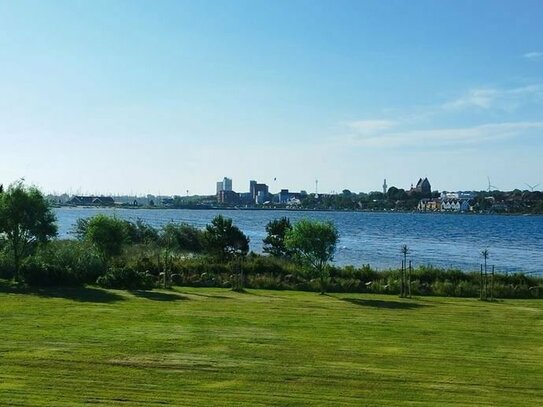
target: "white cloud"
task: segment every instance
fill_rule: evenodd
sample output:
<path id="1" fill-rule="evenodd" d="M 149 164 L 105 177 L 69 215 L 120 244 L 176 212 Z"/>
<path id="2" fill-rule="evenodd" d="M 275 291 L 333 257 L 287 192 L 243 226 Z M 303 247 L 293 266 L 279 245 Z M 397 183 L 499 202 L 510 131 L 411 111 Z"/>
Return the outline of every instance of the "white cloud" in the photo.
<path id="1" fill-rule="evenodd" d="M 535 130 L 543 129 L 543 121 L 536 122 L 517 122 L 493 123 L 469 127 L 459 128 L 426 129 L 422 130 L 410 130 L 395 132 L 389 132 L 385 131 L 371 135 L 359 133 L 352 134 L 349 138 L 351 144 L 359 146 L 378 147 L 432 147 L 465 146 L 474 145 L 497 140 L 520 137 L 529 134 Z"/>
<path id="2" fill-rule="evenodd" d="M 525 104 L 532 102 L 538 102 L 542 100 L 543 96 L 543 86 L 539 83 L 526 86 L 508 89 L 490 88 L 477 88 L 469 90 L 466 94 L 458 98 L 445 103 L 441 106 L 444 110 L 449 111 L 460 110 L 472 108 L 476 108 L 485 110 L 492 109 L 496 109 L 510 111 L 514 110 Z"/>
<path id="3" fill-rule="evenodd" d="M 484 109 L 490 108 L 495 100 L 499 95 L 499 91 L 495 89 L 472 89 L 465 95 L 457 99 L 448 102 L 443 105 L 443 108 L 447 110 L 454 110 L 472 107 L 476 107 Z"/>
<path id="4" fill-rule="evenodd" d="M 531 52 L 526 53 L 522 56 L 526 59 L 531 60 L 538 60 L 543 59 L 543 52 L 539 52 L 533 51 Z"/>

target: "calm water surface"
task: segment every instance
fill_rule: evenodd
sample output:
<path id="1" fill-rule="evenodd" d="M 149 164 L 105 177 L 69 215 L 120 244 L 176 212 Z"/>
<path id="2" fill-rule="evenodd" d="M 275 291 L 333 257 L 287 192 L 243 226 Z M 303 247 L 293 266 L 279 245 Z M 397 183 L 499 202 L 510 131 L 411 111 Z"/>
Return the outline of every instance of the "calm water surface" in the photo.
<path id="1" fill-rule="evenodd" d="M 543 216 L 452 215 L 412 213 L 326 212 L 309 212 L 254 210 L 190 210 L 156 209 L 68 208 L 56 208 L 60 238 L 72 237 L 70 233 L 77 219 L 93 216 L 98 213 L 115 215 L 122 219 L 133 220 L 141 219 L 155 227 L 160 227 L 169 222 L 186 222 L 202 228 L 218 214 L 232 218 L 235 224 L 250 237 L 252 250 L 259 253 L 262 249 L 262 240 L 266 235 L 265 226 L 270 220 L 284 216 L 289 217 L 292 222 L 305 218 L 333 221 L 340 233 L 340 240 L 335 258 L 336 263 L 342 265 L 350 264 L 357 265 L 368 264 L 380 269 L 399 266 L 402 258 L 399 250 L 404 243 L 412 250 L 409 256 L 414 265 L 429 264 L 436 266 L 459 268 L 465 270 L 478 270 L 481 259 L 480 252 L 487 247 L 490 253 L 489 264 L 494 264 L 499 272 L 513 272 L 517 271 L 543 273 Z"/>

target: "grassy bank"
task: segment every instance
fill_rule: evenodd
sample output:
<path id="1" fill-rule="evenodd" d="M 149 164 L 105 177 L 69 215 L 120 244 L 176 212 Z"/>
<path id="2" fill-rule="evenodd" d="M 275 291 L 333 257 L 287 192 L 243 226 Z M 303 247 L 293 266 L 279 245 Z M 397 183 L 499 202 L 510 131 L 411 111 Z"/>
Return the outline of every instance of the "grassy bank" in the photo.
<path id="1" fill-rule="evenodd" d="M 475 300 L 432 297 L 404 301 L 394 296 L 359 294 L 337 294 L 321 296 L 313 293 L 257 290 L 242 294 L 215 288 L 178 288 L 172 291 L 128 292 L 93 288 L 16 290 L 3 283 L 0 290 L 0 361 L 0 405 L 42 405 L 71 406 L 89 403 L 108 405 L 331 405 L 450 405 L 537 406 L 543 404 L 543 348 L 540 343 L 543 332 L 543 302 L 535 300 L 507 300 L 496 303 L 486 303 Z"/>

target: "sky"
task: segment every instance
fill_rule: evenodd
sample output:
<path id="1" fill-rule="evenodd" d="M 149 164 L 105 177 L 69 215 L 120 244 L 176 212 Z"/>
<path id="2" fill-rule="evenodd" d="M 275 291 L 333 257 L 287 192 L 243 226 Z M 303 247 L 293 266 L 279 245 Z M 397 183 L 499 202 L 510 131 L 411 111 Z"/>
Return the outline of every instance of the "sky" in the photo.
<path id="1" fill-rule="evenodd" d="M 381 190 L 384 177 L 388 184 L 407 189 L 421 177 L 428 177 L 434 190 L 485 190 L 491 185 L 505 191 L 543 182 L 543 1 L 533 0 L 325 1 L 236 1 L 139 1 L 87 0 L 54 1 L 0 0 L 0 182 L 6 185 L 21 178 L 49 193 L 108 194 L 214 194 L 216 181 L 230 176 L 235 191 L 247 192 L 250 179 L 269 184 L 272 193 L 284 188 L 314 192 L 316 178 L 320 194 L 348 189 L 354 192 Z"/>

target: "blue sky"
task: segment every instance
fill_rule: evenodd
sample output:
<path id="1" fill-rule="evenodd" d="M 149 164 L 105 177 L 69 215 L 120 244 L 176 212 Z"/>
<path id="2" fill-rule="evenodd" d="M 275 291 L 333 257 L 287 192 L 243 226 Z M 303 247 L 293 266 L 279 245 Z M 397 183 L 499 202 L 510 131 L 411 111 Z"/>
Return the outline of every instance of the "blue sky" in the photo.
<path id="1" fill-rule="evenodd" d="M 49 192 L 171 194 L 213 193 L 215 182 L 225 176 L 233 177 L 235 190 L 247 191 L 250 178 L 269 183 L 273 192 L 281 188 L 314 190 L 314 179 L 319 179 L 319 192 L 379 190 L 385 176 L 389 184 L 406 188 L 426 175 L 436 190 L 486 189 L 488 176 L 499 189 L 510 189 L 543 182 L 543 5 L 541 1 L 135 1 L 0 1 L 0 181 L 6 184 L 22 177 Z"/>

